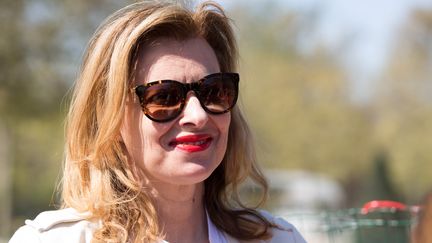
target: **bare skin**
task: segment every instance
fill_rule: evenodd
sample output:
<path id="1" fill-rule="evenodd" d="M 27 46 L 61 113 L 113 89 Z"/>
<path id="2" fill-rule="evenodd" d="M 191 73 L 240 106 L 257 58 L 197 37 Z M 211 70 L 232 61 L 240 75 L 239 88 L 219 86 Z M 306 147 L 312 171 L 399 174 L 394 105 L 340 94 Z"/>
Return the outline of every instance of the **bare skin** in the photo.
<path id="1" fill-rule="evenodd" d="M 229 126 L 231 118 L 230 112 L 219 115 L 211 115 L 204 110 L 194 92 L 188 92 L 186 99 L 186 105 L 181 115 L 172 121 L 161 123 L 152 121 L 143 115 L 141 108 L 137 103 L 128 103 L 126 109 L 125 122 L 122 129 L 122 136 L 128 152 L 138 169 L 144 174 L 145 188 L 150 188 L 154 199 L 160 225 L 165 235 L 164 239 L 170 243 L 209 243 L 207 219 L 203 202 L 204 182 L 219 165 L 222 160 L 226 150 Z M 221 72 L 214 52 L 205 40 L 199 38 L 195 38 L 180 42 L 169 40 L 160 40 L 159 44 L 139 52 L 136 79 L 136 85 L 157 80 L 168 79 L 186 83 L 194 82 L 212 73 Z M 187 136 L 197 136 L 204 135 L 211 138 L 211 144 L 201 151 L 188 151 L 183 148 L 188 143 L 171 143 L 177 138 Z"/>
<path id="2" fill-rule="evenodd" d="M 171 243 L 187 243 L 192 242 L 207 243 L 209 242 L 208 238 L 207 221 L 203 204 L 203 198 L 204 188 L 202 183 L 194 188 L 187 186 L 181 186 L 169 188 L 169 189 L 164 186 L 160 185 L 157 186 L 153 185 L 156 190 L 160 186 L 165 187 L 163 190 L 153 191 L 155 197 L 158 214 L 162 223 L 163 230 L 166 235 L 165 240 Z"/>

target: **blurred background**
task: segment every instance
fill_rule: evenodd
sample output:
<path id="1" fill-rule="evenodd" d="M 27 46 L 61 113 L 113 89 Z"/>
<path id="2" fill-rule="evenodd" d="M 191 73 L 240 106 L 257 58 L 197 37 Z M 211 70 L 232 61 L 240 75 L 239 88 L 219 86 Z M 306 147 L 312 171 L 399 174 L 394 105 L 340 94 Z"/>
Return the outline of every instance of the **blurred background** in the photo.
<path id="1" fill-rule="evenodd" d="M 259 159 L 272 185 L 270 200 L 266 206 L 270 211 L 281 212 L 300 209 L 311 209 L 319 211 L 361 207 L 365 202 L 376 199 L 396 200 L 411 205 L 417 205 L 432 186 L 432 2 L 425 0 L 372 1 L 314 0 L 267 1 L 249 0 L 219 1 L 233 20 L 240 48 L 241 104 L 252 127 L 258 144 Z M 87 43 L 100 22 L 114 11 L 134 1 L 120 0 L 62 0 L 1 0 L 0 5 L 0 119 L 0 237 L 6 239 L 27 219 L 35 217 L 39 211 L 56 208 L 56 186 L 60 178 L 63 153 L 63 126 L 69 98 L 69 91 L 73 84 Z"/>

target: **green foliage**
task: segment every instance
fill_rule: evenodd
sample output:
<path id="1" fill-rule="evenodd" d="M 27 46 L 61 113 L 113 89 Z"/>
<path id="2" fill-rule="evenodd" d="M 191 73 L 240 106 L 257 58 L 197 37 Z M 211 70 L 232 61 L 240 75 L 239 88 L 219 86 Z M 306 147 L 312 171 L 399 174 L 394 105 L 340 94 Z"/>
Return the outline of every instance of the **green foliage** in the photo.
<path id="1" fill-rule="evenodd" d="M 349 102 L 347 76 L 337 61 L 337 57 L 322 47 L 317 46 L 306 55 L 300 51 L 299 44 L 294 40 L 300 40 L 303 33 L 299 30 L 306 30 L 311 23 L 296 20 L 296 16 L 289 13 L 283 15 L 279 13 L 278 18 L 263 19 L 259 16 L 246 16 L 244 12 L 241 18 L 235 16 L 237 26 L 241 30 L 239 34 L 241 54 L 242 92 L 243 103 L 253 127 L 257 134 L 257 139 L 261 149 L 261 160 L 268 166 L 282 168 L 300 168 L 323 172 L 343 180 L 351 170 L 365 169 L 371 158 L 373 140 L 369 139 L 370 127 L 367 120 L 367 113 Z"/>
<path id="2" fill-rule="evenodd" d="M 388 151 L 392 164 L 393 175 L 398 188 L 412 199 L 421 198 L 423 194 L 431 188 L 430 174 L 432 157 L 430 150 L 432 146 L 432 100 L 432 88 L 432 10 L 422 9 L 413 12 L 410 19 L 401 29 L 399 38 L 391 55 L 386 69 L 383 73 L 375 101 L 375 105 L 371 108 L 375 115 L 374 132 L 377 142 Z"/>
<path id="3" fill-rule="evenodd" d="M 352 103 L 349 94 L 348 72 L 339 63 L 339 53 L 335 53 L 315 38 L 316 45 L 309 41 L 313 36 L 315 22 L 314 13 L 304 16 L 285 11 L 270 1 L 263 3 L 266 13 L 260 8 L 252 9 L 242 5 L 237 6 L 230 10 L 229 16 L 234 20 L 240 47 L 241 97 L 240 103 L 245 110 L 256 136 L 259 147 L 259 158 L 266 167 L 289 169 L 296 168 L 305 169 L 327 174 L 344 183 L 351 198 L 350 205 L 361 206 L 361 201 L 370 197 L 405 198 L 412 203 L 429 189 L 432 154 L 429 150 L 432 146 L 432 79 L 432 11 L 424 10 L 414 12 L 402 30 L 387 67 L 378 81 L 380 86 L 370 103 L 360 106 Z M 22 224 L 21 218 L 33 217 L 37 212 L 49 208 L 53 197 L 53 191 L 59 177 L 63 151 L 63 122 L 67 101 L 67 92 L 74 80 L 85 44 L 101 21 L 110 13 L 130 1 L 41 0 L 5 0 L 0 2 L 0 21 L 5 24 L 0 25 L 0 126 L 9 128 L 11 149 L 8 157 L 12 161 L 0 161 L 11 165 L 13 178 L 11 198 L 17 226 Z M 377 151 L 386 151 L 387 156 L 383 162 L 376 157 Z M 310 47 L 305 51 L 306 42 Z"/>
<path id="4" fill-rule="evenodd" d="M 255 131 L 260 148 L 261 161 L 267 166 L 282 168 L 301 168 L 328 174 L 345 182 L 346 189 L 357 188 L 357 193 L 362 194 L 363 199 L 371 195 L 386 197 L 393 197 L 370 185 L 367 178 L 376 176 L 377 167 L 375 154 L 383 150 L 388 154 L 386 165 L 386 178 L 374 182 L 378 184 L 393 181 L 388 193 L 395 195 L 404 195 L 409 202 L 415 203 L 431 185 L 428 174 L 430 170 L 432 139 L 432 99 L 430 94 L 432 90 L 432 28 L 432 12 L 428 10 L 413 11 L 411 18 L 402 29 L 393 54 L 381 79 L 376 80 L 379 87 L 374 98 L 367 104 L 360 106 L 350 102 L 347 71 L 338 64 L 339 56 L 318 43 L 307 52 L 303 51 L 305 37 L 314 26 L 313 19 L 306 21 L 292 13 L 284 13 L 276 6 L 270 6 L 265 17 L 260 13 L 233 10 L 234 18 L 238 27 L 241 52 L 242 93 L 243 103 Z M 350 202 L 357 206 L 358 202 Z"/>
<path id="5" fill-rule="evenodd" d="M 54 191 L 60 177 L 60 170 L 63 157 L 63 122 L 66 111 L 67 95 L 77 72 L 79 60 L 90 35 L 101 21 L 110 13 L 126 3 L 121 1 L 116 1 L 109 4 L 105 1 L 44 1 L 40 0 L 20 1 L 0 1 L 0 30 L 1 34 L 0 39 L 0 128 L 7 127 L 6 139 L 9 150 L 0 155 L 1 168 L 8 168 L 11 174 L 10 190 L 0 190 L 1 198 L 7 198 L 10 202 L 0 205 L 1 213 L 11 211 L 14 219 L 11 225 L 7 223 L 1 224 L 0 229 L 1 236 L 23 224 L 23 219 L 34 217 L 39 211 L 50 209 L 56 202 Z"/>

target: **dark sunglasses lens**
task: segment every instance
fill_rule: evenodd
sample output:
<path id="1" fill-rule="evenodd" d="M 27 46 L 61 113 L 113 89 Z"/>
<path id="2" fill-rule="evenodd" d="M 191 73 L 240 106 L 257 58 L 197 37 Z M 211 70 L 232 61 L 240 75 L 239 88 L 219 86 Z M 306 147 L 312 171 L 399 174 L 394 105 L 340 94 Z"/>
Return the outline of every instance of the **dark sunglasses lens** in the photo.
<path id="1" fill-rule="evenodd" d="M 238 93 L 238 88 L 237 81 L 234 76 L 226 75 L 219 75 L 207 78 L 200 86 L 200 90 L 199 90 L 201 102 L 206 108 L 209 112 L 217 114 L 226 112 L 234 106 L 236 102 Z"/>
<path id="2" fill-rule="evenodd" d="M 181 111 L 183 98 L 182 95 L 183 91 L 182 86 L 173 82 L 166 82 L 149 86 L 143 96 L 143 101 L 144 109 L 147 115 L 154 120 L 159 121 L 166 121 L 172 119 L 178 115 Z"/>

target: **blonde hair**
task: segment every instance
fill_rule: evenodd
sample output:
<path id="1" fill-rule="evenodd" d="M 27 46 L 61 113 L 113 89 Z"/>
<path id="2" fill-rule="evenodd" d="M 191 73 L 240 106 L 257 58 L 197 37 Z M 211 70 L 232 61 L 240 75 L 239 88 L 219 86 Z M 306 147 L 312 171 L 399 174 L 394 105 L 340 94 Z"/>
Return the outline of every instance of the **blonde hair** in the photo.
<path id="1" fill-rule="evenodd" d="M 232 72 L 236 70 L 238 53 L 234 36 L 230 23 L 220 6 L 212 2 L 206 2 L 199 5 L 195 11 L 175 3 L 155 1 L 132 4 L 111 15 L 99 28 L 90 42 L 75 86 L 68 116 L 66 130 L 66 154 L 62 188 L 63 207 L 72 207 L 80 211 L 90 212 L 93 220 L 98 220 L 103 224 L 94 233 L 93 242 L 154 242 L 163 237 L 154 205 L 149 192 L 145 191 L 136 175 L 136 168 L 128 159 L 120 134 L 120 129 L 125 112 L 125 104 L 130 92 L 135 56 L 140 44 L 144 45 L 159 38 L 173 38 L 180 41 L 195 37 L 204 38 L 214 50 L 222 72 Z M 227 150 L 222 163 L 205 182 L 204 202 L 209 216 L 217 227 L 236 238 L 243 240 L 270 238 L 271 234 L 269 228 L 276 227 L 253 208 L 249 208 L 243 204 L 239 197 L 239 186 L 247 178 L 251 178 L 264 189 L 260 203 L 264 202 L 268 187 L 264 178 L 257 165 L 250 130 L 238 107 L 232 109 Z"/>

